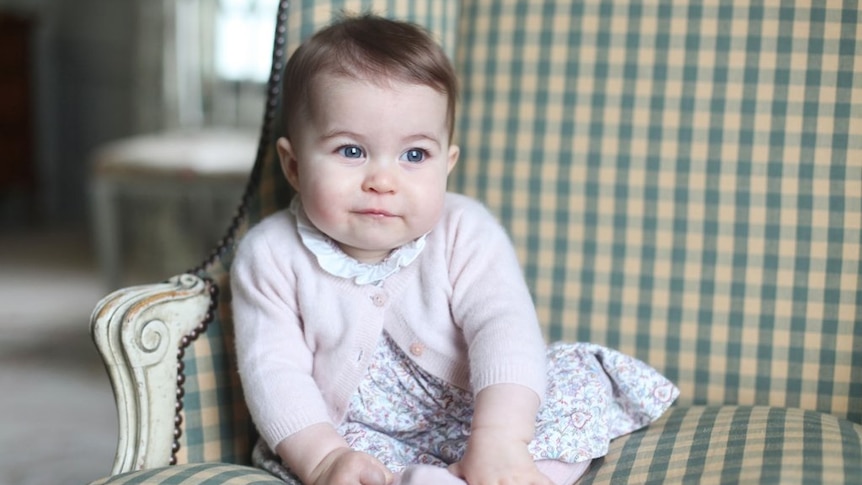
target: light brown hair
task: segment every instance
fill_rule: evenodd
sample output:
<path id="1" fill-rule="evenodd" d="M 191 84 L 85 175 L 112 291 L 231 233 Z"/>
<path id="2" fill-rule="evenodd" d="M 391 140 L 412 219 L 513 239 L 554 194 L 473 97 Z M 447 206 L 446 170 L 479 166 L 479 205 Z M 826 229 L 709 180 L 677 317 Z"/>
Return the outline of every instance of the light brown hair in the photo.
<path id="1" fill-rule="evenodd" d="M 426 30 L 412 23 L 393 20 L 371 14 L 346 16 L 319 31 L 297 49 L 290 58 L 285 69 L 282 91 L 282 107 L 284 115 L 285 134 L 289 139 L 296 129 L 310 114 L 308 110 L 315 78 L 323 74 L 357 78 L 377 83 L 385 83 L 391 80 L 428 86 L 447 96 L 448 102 L 447 111 L 450 139 L 454 129 L 455 109 L 457 94 L 457 80 L 452 66 L 447 56 Z"/>

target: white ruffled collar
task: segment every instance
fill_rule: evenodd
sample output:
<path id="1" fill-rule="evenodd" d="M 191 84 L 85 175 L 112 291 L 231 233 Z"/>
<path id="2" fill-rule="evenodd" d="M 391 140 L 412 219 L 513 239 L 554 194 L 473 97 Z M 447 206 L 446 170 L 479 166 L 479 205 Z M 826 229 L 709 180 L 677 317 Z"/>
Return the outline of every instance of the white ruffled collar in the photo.
<path id="1" fill-rule="evenodd" d="M 349 256 L 330 238 L 315 227 L 308 219 L 302 207 L 299 197 L 294 197 L 289 207 L 290 212 L 295 215 L 298 232 L 303 243 L 315 256 L 321 268 L 332 275 L 353 280 L 358 285 L 374 284 L 379 285 L 387 278 L 414 261 L 424 249 L 427 234 L 392 251 L 389 256 L 379 263 L 371 264 L 361 262 Z"/>

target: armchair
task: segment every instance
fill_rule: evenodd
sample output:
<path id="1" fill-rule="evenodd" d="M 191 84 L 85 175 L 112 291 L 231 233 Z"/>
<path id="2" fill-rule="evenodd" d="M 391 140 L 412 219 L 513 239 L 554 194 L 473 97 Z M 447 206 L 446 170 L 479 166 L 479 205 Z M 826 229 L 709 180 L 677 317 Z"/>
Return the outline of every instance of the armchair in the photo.
<path id="1" fill-rule="evenodd" d="M 120 438 L 112 475 L 96 483 L 281 483 L 274 477 L 248 466 L 255 435 L 235 369 L 228 279 L 234 246 L 250 226 L 286 205 L 292 193 L 281 176 L 273 144 L 280 134 L 279 93 L 282 68 L 291 50 L 339 10 L 372 10 L 428 26 L 452 56 L 463 86 L 456 135 L 463 155 L 450 180 L 450 189 L 481 199 L 505 224 L 516 246 L 549 340 L 591 341 L 619 349 L 656 367 L 682 390 L 676 405 L 654 425 L 614 441 L 607 456 L 595 461 L 580 483 L 626 483 L 705 482 L 858 483 L 862 478 L 862 50 L 860 11 L 853 1 L 830 5 L 699 2 L 468 0 L 300 1 L 280 4 L 269 91 L 256 161 L 236 217 L 221 243 L 200 266 L 162 283 L 119 290 L 103 299 L 93 312 L 92 331 L 113 382 L 120 418 Z"/>

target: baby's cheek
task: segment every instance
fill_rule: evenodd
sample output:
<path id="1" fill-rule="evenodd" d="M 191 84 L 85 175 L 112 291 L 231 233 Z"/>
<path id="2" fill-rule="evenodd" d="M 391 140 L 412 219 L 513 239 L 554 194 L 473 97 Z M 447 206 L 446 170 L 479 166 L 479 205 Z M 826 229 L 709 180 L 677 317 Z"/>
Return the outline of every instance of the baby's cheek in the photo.
<path id="1" fill-rule="evenodd" d="M 333 204 L 319 198 L 309 197 L 303 197 L 303 208 L 306 215 L 312 224 L 320 230 L 324 230 L 333 224 L 337 211 L 333 209 Z"/>

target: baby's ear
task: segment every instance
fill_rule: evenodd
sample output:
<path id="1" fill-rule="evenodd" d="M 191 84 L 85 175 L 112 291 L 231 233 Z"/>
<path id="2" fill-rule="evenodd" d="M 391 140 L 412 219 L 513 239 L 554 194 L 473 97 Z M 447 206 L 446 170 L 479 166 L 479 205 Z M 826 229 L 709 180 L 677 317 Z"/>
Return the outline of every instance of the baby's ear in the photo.
<path id="1" fill-rule="evenodd" d="M 277 150 L 282 171 L 286 179 L 293 188 L 298 192 L 299 192 L 298 162 L 291 143 L 286 137 L 282 137 L 277 140 Z"/>
<path id="2" fill-rule="evenodd" d="M 456 164 L 458 160 L 460 152 L 460 146 L 452 144 L 454 145 L 450 145 L 449 150 L 447 164 L 448 164 L 447 169 L 447 174 L 451 173 L 452 170 Z"/>

